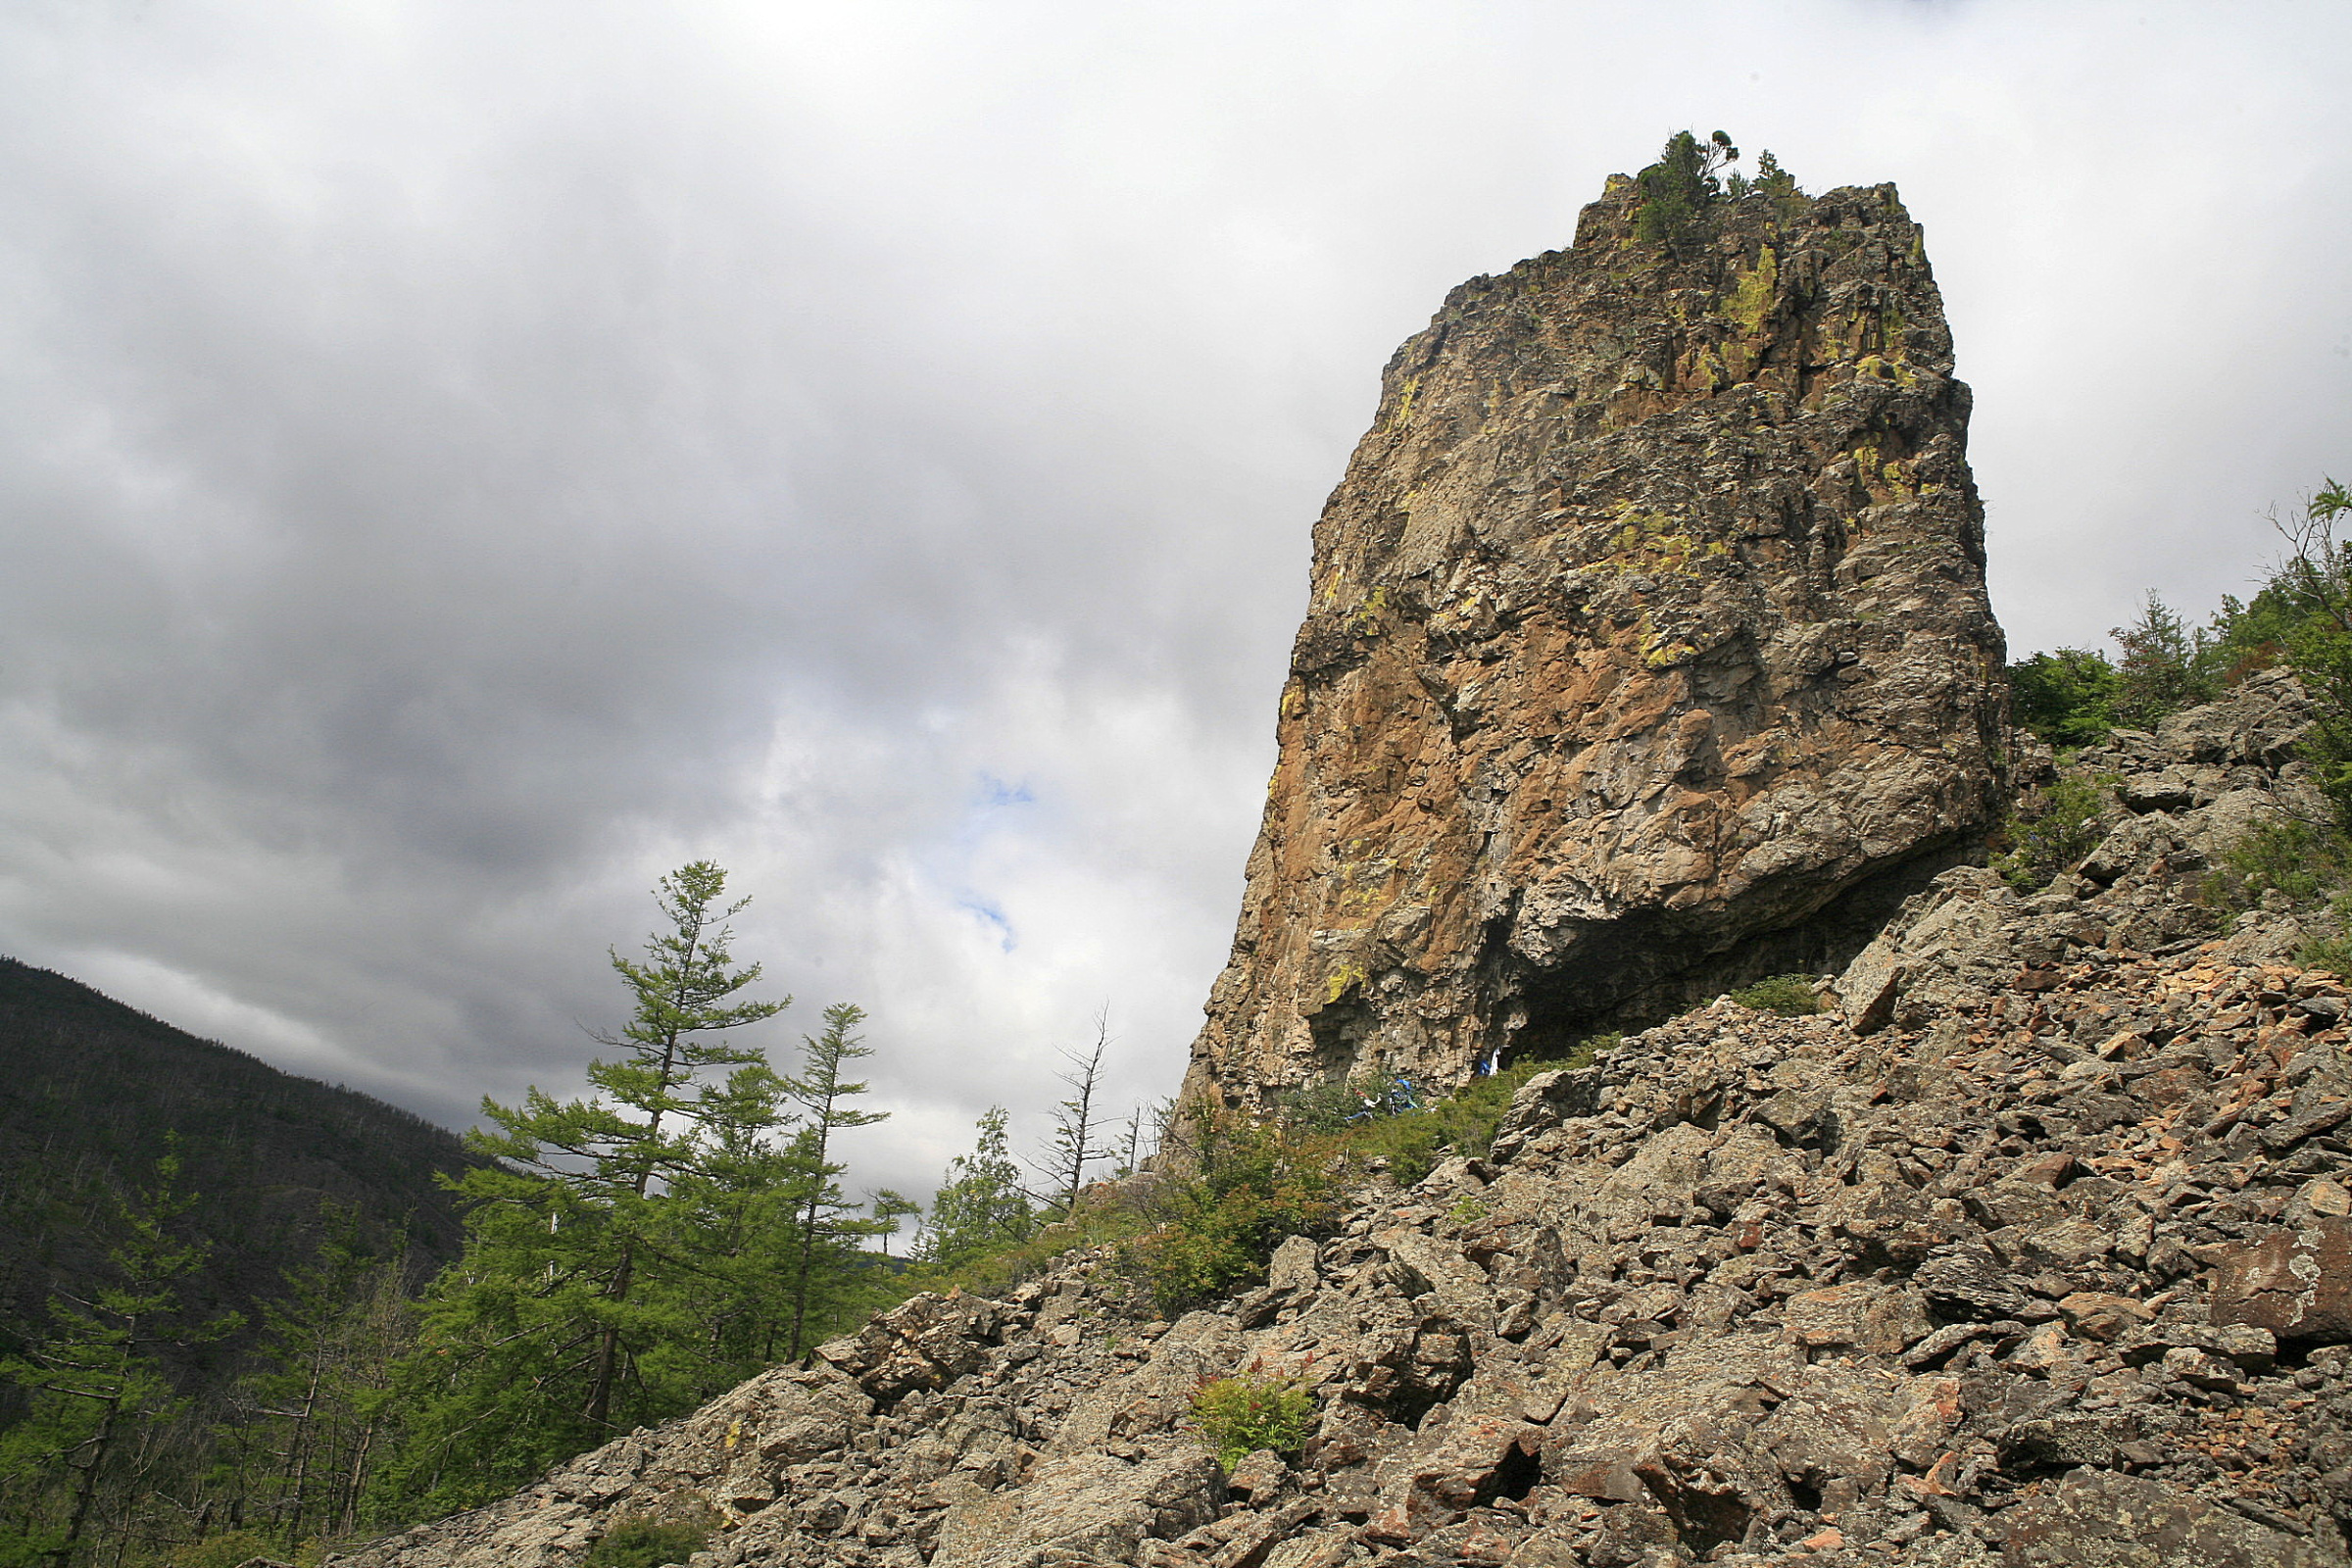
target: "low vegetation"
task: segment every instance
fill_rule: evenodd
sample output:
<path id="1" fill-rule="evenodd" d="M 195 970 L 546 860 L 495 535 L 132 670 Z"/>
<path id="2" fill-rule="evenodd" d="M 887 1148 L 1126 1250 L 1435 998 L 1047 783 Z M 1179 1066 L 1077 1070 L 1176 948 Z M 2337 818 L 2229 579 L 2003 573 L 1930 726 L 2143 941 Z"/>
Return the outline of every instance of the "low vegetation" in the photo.
<path id="1" fill-rule="evenodd" d="M 1818 982 L 1812 977 L 1797 972 L 1769 976 L 1746 987 L 1728 993 L 1731 1000 L 1753 1010 L 1788 1016 L 1802 1016 L 1820 1013 L 1825 1009 Z"/>
<path id="2" fill-rule="evenodd" d="M 1410 1186 L 1449 1155 L 1483 1155 L 1518 1088 L 1541 1070 L 1588 1064 L 1617 1041 L 1606 1035 L 1582 1042 L 1562 1058 L 1525 1061 L 1474 1080 L 1453 1095 L 1428 1098 L 1407 1080 L 1364 1077 L 1311 1088 L 1290 1096 L 1262 1120 L 1205 1102 L 1185 1106 L 1161 1136 L 1162 1156 L 1150 1171 L 1087 1188 L 1065 1217 L 998 1246 L 916 1267 L 906 1278 L 907 1288 L 994 1293 L 1042 1272 L 1060 1254 L 1081 1247 L 1110 1247 L 1124 1271 L 1163 1313 L 1173 1314 L 1261 1279 L 1272 1250 L 1288 1236 L 1328 1234 L 1348 1189 L 1374 1176 Z M 933 1211 L 974 1212 L 976 1195 L 1001 1194 L 1013 1175 L 1000 1128 L 984 1119 L 981 1149 L 958 1161 Z"/>
<path id="3" fill-rule="evenodd" d="M 1317 1410 L 1310 1391 L 1296 1380 L 1273 1376 L 1253 1368 L 1238 1376 L 1204 1382 L 1197 1391 L 1191 1404 L 1192 1420 L 1227 1474 L 1250 1454 L 1262 1449 L 1296 1461 L 1313 1426 Z"/>
<path id="4" fill-rule="evenodd" d="M 1755 197 L 1770 203 L 1775 214 L 1786 219 L 1791 204 L 1801 207 L 1804 195 L 1771 151 L 1762 152 L 1753 180 L 1735 169 L 1741 156 L 1725 131 L 1718 129 L 1702 140 L 1691 130 L 1677 131 L 1664 143 L 1658 159 L 1634 175 L 1639 197 L 1634 216 L 1635 238 L 1676 252 L 1686 251 L 1708 230 L 1708 219 L 1720 203 Z"/>
<path id="5" fill-rule="evenodd" d="M 2214 700 L 2247 673 L 2275 666 L 2290 667 L 2319 703 L 2320 726 L 2306 749 L 2347 826 L 2352 826 L 2352 542 L 2336 537 L 2352 511 L 2352 492 L 2331 478 L 2293 514 L 2273 519 L 2287 552 L 2251 601 L 2229 595 L 2204 626 L 2192 625 L 2151 591 L 2132 623 L 2111 629 L 2118 657 L 2074 647 L 2036 654 L 2008 666 L 2013 720 L 2060 752 L 2098 745 L 2116 728 L 2152 729 L 2175 710 Z"/>
<path id="6" fill-rule="evenodd" d="M 2270 890 L 2306 908 L 2344 897 L 2352 855 L 2352 542 L 2337 537 L 2352 510 L 2352 492 L 2331 478 L 2293 514 L 2273 519 L 2287 551 L 2251 601 L 2229 596 L 2204 626 L 2192 625 L 2151 592 L 2132 624 L 2111 629 L 2118 657 L 2075 647 L 2035 654 L 2008 666 L 2013 721 L 2058 751 L 2061 764 L 2121 729 L 2153 730 L 2176 711 L 2220 698 L 2234 682 L 2261 668 L 2290 668 L 2315 702 L 2316 722 L 2302 749 L 2332 810 L 2328 822 L 2287 824 L 2251 834 L 2206 883 L 2207 902 L 2222 909 L 2248 907 Z M 2015 887 L 2037 891 L 2089 853 L 2115 817 L 2111 778 L 2077 773 L 2025 792 L 2001 828 L 1992 863 Z"/>
<path id="7" fill-rule="evenodd" d="M 625 1516 L 592 1545 L 582 1559 L 582 1568 L 660 1568 L 684 1563 L 696 1552 L 706 1547 L 716 1526 L 715 1514 L 697 1518 L 659 1519 L 640 1515 Z"/>
<path id="8" fill-rule="evenodd" d="M 2079 863 L 2099 844 L 2117 810 L 2112 796 L 2114 778 L 2106 775 L 2061 777 L 2023 796 L 2004 823 L 2001 838 L 2006 847 L 1993 854 L 1990 863 L 2011 885 L 2025 892 L 2036 892 L 2048 886 L 2060 873 Z"/>

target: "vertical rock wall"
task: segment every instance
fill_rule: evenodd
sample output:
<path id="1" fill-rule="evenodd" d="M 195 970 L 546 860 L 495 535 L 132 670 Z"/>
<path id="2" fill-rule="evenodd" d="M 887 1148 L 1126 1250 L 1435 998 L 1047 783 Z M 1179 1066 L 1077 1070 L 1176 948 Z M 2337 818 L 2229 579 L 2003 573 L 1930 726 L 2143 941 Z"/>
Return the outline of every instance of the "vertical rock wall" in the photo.
<path id="1" fill-rule="evenodd" d="M 1635 238 L 1635 186 L 1621 176 L 1581 216 L 1575 245 L 1461 286 L 1385 369 L 1380 409 L 1316 528 L 1311 602 L 1279 709 L 1280 753 L 1229 964 L 1213 990 L 1187 1087 L 1237 1101 L 1366 1070 L 1458 1083 L 1491 1054 L 1538 1050 L 1761 970 L 1838 960 L 1870 936 L 1870 916 L 1975 840 L 1995 810 L 2003 644 L 1984 596 L 1982 512 L 1963 452 L 1969 405 L 1921 236 L 1890 186 L 1717 201 L 1697 230 L 1672 248 Z"/>

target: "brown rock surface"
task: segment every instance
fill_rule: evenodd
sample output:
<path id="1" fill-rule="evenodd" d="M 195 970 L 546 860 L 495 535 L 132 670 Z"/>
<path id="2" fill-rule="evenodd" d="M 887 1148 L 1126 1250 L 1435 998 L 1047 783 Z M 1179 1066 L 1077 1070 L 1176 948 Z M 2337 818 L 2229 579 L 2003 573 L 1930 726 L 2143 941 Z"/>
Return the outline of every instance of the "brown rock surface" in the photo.
<path id="1" fill-rule="evenodd" d="M 1980 509 L 1963 451 L 1969 407 L 1919 231 L 1889 186 L 1717 202 L 1708 231 L 1676 251 L 1633 238 L 1633 187 L 1616 181 L 1581 218 L 1575 246 L 1466 283 L 1387 367 L 1379 412 L 1316 529 L 1312 596 L 1279 711 L 1280 755 L 1229 965 L 1213 991 L 1188 1086 L 1242 1101 L 1363 1068 L 1455 1084 L 1483 1057 L 1711 993 L 1721 980 L 1847 957 L 1895 897 L 1885 885 L 1975 837 L 1994 811 L 2002 642 L 1984 598 Z"/>
<path id="2" fill-rule="evenodd" d="M 2279 1230 L 2231 1250 L 2222 1260 L 2212 1312 L 2216 1324 L 2241 1324 L 2268 1331 L 2279 1341 L 2352 1341 L 2352 1221 L 2325 1218 L 2300 1231 Z"/>

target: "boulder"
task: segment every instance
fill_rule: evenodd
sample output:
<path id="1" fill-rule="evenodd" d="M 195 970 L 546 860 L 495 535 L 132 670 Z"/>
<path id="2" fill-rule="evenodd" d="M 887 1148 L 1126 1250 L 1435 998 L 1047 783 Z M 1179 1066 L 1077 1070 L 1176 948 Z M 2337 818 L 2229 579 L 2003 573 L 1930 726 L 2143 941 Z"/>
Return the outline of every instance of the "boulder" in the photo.
<path id="1" fill-rule="evenodd" d="M 1146 1539 L 1172 1540 L 1210 1520 L 1223 1496 L 1223 1487 L 1213 1457 L 1197 1451 L 1132 1463 L 1104 1455 L 1074 1455 L 1043 1468 L 1018 1491 L 973 1497 L 950 1507 L 940 1525 L 931 1568 L 1044 1568 L 1077 1558 L 1102 1562 L 1132 1562 Z"/>
<path id="2" fill-rule="evenodd" d="M 2320 1568 L 2341 1564 L 2341 1556 L 2199 1497 L 2147 1480 L 2088 1468 L 2072 1473 L 2054 1492 L 2023 1502 L 1998 1517 L 2006 1568 Z"/>
<path id="3" fill-rule="evenodd" d="M 2258 1240 L 2230 1248 L 2220 1259 L 2211 1311 L 2215 1323 L 2248 1325 L 2290 1343 L 2326 1343 L 2352 1340 L 2352 1221 L 2324 1217 L 2299 1230 L 2277 1229 Z"/>

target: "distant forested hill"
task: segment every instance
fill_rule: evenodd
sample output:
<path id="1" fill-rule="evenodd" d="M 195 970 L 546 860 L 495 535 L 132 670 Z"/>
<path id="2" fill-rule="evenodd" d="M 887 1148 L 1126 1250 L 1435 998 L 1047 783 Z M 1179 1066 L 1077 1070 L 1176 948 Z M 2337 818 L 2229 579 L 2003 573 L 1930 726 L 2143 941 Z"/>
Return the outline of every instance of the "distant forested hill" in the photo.
<path id="1" fill-rule="evenodd" d="M 322 1199 L 353 1209 L 389 1248 L 407 1250 L 414 1282 L 457 1255 L 462 1238 L 458 1207 L 434 1174 L 463 1170 L 472 1159 L 455 1135 L 411 1113 L 347 1089 L 284 1073 L 239 1051 L 189 1035 L 60 975 L 0 956 L 0 1347 L 44 1318 L 43 1300 L 52 1284 L 86 1285 L 103 1272 L 109 1187 L 147 1184 L 174 1133 L 183 1164 L 182 1189 L 201 1196 L 185 1226 L 214 1249 L 192 1294 L 203 1307 L 244 1312 L 249 1330 L 204 1353 L 223 1366 L 250 1338 L 258 1301 L 278 1293 L 285 1269 L 311 1262 L 318 1237 Z"/>

